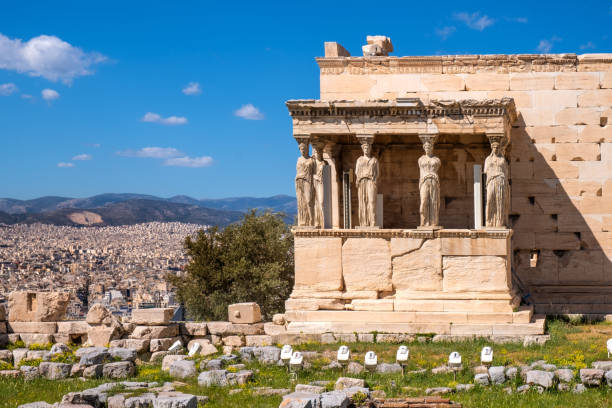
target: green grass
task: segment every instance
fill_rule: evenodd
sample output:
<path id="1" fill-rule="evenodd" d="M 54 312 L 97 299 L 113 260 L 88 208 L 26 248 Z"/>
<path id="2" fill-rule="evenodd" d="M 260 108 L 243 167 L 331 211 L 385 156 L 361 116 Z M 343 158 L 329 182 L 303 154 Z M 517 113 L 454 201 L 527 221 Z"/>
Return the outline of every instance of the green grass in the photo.
<path id="1" fill-rule="evenodd" d="M 480 349 L 487 344 L 494 348 L 494 365 L 521 365 L 542 359 L 555 364 L 572 366 L 576 371 L 594 361 L 607 359 L 605 341 L 612 336 L 612 325 L 605 323 L 577 325 L 553 319 L 548 325 L 552 338 L 546 345 L 525 347 L 519 344 L 494 345 L 483 339 L 451 343 L 409 343 L 410 360 L 407 370 L 435 367 L 445 363 L 450 352 L 459 351 L 462 355 L 465 369 L 455 374 L 434 375 L 430 373 L 403 377 L 399 374 L 383 375 L 365 373 L 354 377 L 364 378 L 371 389 L 383 389 L 389 397 L 410 396 L 423 396 L 426 388 L 440 386 L 453 386 L 459 383 L 473 383 L 472 367 L 479 364 Z M 510 408 L 567 407 L 612 407 L 612 388 L 605 386 L 577 395 L 570 392 L 547 391 L 541 395 L 533 391 L 523 394 L 507 395 L 503 388 L 520 385 L 520 380 L 500 386 L 475 387 L 472 391 L 450 395 L 451 400 L 462 403 L 464 407 L 506 407 Z M 278 407 L 283 397 L 278 396 L 254 396 L 251 391 L 254 387 L 293 388 L 296 383 L 292 382 L 284 368 L 250 363 L 246 367 L 255 371 L 253 382 L 243 387 L 244 391 L 230 396 L 227 388 L 207 388 L 199 387 L 195 378 L 185 382 L 178 390 L 198 395 L 206 395 L 211 399 L 205 407 L 214 408 L 247 407 Z M 30 382 L 12 379 L 0 379 L 0 408 L 13 408 L 22 403 L 43 400 L 50 402 L 59 401 L 64 393 L 93 387 L 105 381 L 101 380 L 83 382 L 77 379 L 58 381 L 38 380 Z M 325 345 L 311 343 L 293 347 L 298 350 L 318 351 L 321 357 L 314 361 L 312 368 L 299 372 L 297 383 L 306 383 L 316 380 L 334 380 L 343 375 L 342 370 L 323 370 L 319 368 L 334 359 L 339 344 Z M 353 360 L 362 362 L 365 353 L 371 349 L 378 354 L 379 362 L 393 362 L 398 345 L 377 343 L 354 343 L 349 345 Z M 171 381 L 167 373 L 162 373 L 159 364 L 140 366 L 136 381 Z"/>

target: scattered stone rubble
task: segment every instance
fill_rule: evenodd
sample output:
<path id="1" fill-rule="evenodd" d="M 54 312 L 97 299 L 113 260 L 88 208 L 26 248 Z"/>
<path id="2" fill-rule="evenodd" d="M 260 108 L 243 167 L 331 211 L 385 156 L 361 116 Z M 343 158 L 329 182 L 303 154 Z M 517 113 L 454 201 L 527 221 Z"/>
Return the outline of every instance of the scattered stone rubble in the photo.
<path id="1" fill-rule="evenodd" d="M 93 388 L 78 392 L 72 392 L 64 395 L 61 402 L 54 404 L 41 401 L 20 405 L 18 408 L 100 408 L 104 407 L 115 408 L 153 407 L 160 408 L 198 408 L 198 402 L 205 403 L 209 398 L 174 391 L 172 383 L 167 383 L 160 387 L 158 383 L 124 381 L 115 383 L 105 383 Z M 131 396 L 135 391 L 146 391 L 136 396 Z"/>

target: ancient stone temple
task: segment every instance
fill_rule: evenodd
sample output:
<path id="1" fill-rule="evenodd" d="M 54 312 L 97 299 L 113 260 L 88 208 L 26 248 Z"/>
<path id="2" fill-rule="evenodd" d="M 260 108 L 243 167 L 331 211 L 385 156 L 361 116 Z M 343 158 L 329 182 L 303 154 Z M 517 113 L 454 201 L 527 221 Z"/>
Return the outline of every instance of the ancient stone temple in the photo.
<path id="1" fill-rule="evenodd" d="M 293 231 L 295 238 L 295 287 L 285 306 L 289 333 L 353 332 L 471 334 L 495 336 L 537 334 L 544 332 L 544 317 L 533 313 L 612 313 L 611 224 L 612 171 L 611 127 L 607 123 L 612 103 L 612 55 L 488 55 L 409 57 L 388 56 L 394 50 L 389 37 L 373 36 L 363 48 L 363 57 L 353 57 L 338 43 L 325 43 L 325 57 L 317 58 L 321 74 L 321 97 L 317 100 L 291 100 L 286 103 L 293 121 L 293 133 L 301 152 L 297 165 L 298 224 Z M 597 300 L 586 298 L 596 293 Z"/>

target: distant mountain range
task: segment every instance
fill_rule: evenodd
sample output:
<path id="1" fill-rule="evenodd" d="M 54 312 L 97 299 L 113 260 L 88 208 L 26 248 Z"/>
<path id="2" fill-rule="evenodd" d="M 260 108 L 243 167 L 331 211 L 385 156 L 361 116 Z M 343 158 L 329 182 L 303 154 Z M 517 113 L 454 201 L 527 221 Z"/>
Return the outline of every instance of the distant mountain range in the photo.
<path id="1" fill-rule="evenodd" d="M 219 199 L 196 199 L 186 196 L 176 196 L 167 198 L 138 194 L 116 194 L 108 193 L 85 198 L 75 198 L 48 196 L 29 200 L 20 200 L 8 198 L 0 198 L 0 223 L 10 224 L 21 223 L 41 223 L 59 225 L 124 225 L 155 221 L 166 222 L 181 222 L 223 226 L 238 221 L 248 209 L 269 210 L 286 213 L 286 222 L 292 222 L 296 211 L 296 198 L 284 195 L 262 198 L 243 197 Z"/>

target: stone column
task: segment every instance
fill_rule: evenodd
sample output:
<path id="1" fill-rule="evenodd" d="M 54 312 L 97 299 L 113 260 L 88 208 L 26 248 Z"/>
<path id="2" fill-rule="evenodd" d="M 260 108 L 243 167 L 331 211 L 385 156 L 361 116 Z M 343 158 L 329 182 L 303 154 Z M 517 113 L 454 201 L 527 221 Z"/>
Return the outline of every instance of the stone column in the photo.
<path id="1" fill-rule="evenodd" d="M 419 178 L 420 202 L 419 208 L 420 216 L 420 224 L 419 228 L 431 228 L 435 229 L 440 228 L 439 223 L 440 195 L 440 185 L 438 171 L 441 165 L 440 159 L 433 154 L 433 149 L 438 136 L 438 132 L 427 132 L 429 133 L 419 134 L 419 138 L 421 139 L 425 153 L 418 160 L 419 169 L 420 173 Z"/>
<path id="2" fill-rule="evenodd" d="M 314 198 L 315 200 L 313 181 L 313 176 L 315 169 L 315 165 L 314 161 L 309 155 L 309 151 L 310 135 L 293 135 L 298 143 L 301 154 L 296 163 L 296 175 L 295 182 L 297 205 L 297 225 L 300 227 L 314 227 L 315 223 L 314 214 Z"/>
<path id="3" fill-rule="evenodd" d="M 368 134 L 359 134 L 357 137 L 361 145 L 363 155 L 357 159 L 355 173 L 358 193 L 359 225 L 362 228 L 376 228 L 376 211 L 379 171 L 378 159 L 373 155 L 372 146 L 374 139 L 374 135 Z"/>
<path id="4" fill-rule="evenodd" d="M 341 146 L 333 142 L 327 142 L 324 147 L 323 152 L 323 156 L 330 168 L 331 190 L 331 224 L 334 229 L 342 228 L 342 221 L 340 215 L 341 205 L 341 198 L 342 182 L 341 177 L 342 173 L 340 156 Z"/>
<path id="5" fill-rule="evenodd" d="M 508 164 L 504 154 L 507 143 L 507 139 L 504 133 L 486 133 L 491 145 L 491 154 L 485 159 L 484 168 L 484 172 L 486 175 L 486 192 L 485 225 L 489 228 L 507 228 L 508 224 L 508 215 L 510 203 L 509 175 Z"/>

